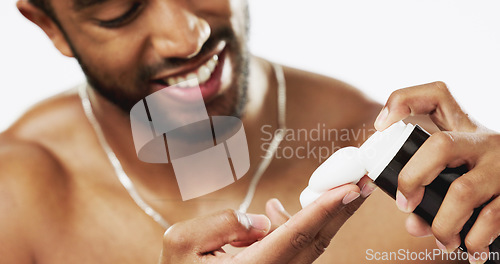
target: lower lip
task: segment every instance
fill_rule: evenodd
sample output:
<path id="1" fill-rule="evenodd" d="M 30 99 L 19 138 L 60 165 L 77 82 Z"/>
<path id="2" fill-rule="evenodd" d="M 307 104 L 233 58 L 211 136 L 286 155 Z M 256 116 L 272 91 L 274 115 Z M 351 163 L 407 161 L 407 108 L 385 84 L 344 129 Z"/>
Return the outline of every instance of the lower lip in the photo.
<path id="1" fill-rule="evenodd" d="M 175 86 L 167 86 L 159 84 L 153 84 L 153 88 L 154 92 L 167 88 L 168 94 L 170 96 L 177 101 L 186 102 L 195 102 L 199 100 L 199 95 L 201 90 L 201 95 L 205 103 L 216 97 L 221 89 L 221 83 L 222 70 L 224 65 L 225 59 L 225 50 L 219 54 L 218 63 L 216 67 L 208 80 L 202 84 L 199 85 L 199 89 L 196 87 L 187 87 L 183 88 Z"/>

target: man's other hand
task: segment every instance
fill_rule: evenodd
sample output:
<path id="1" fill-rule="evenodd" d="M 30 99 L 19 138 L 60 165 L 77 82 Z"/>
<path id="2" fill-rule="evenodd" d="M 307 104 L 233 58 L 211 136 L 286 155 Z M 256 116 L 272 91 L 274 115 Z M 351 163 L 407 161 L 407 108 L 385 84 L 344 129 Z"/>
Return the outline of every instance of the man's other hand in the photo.
<path id="1" fill-rule="evenodd" d="M 412 212 L 421 201 L 424 194 L 425 186 L 431 183 L 445 167 L 455 167 L 465 164 L 469 167 L 469 172 L 453 181 L 433 222 L 431 228 L 420 218 L 412 214 L 407 220 L 407 228 L 410 233 L 416 236 L 422 236 L 432 234 L 436 237 L 438 246 L 443 250 L 454 251 L 460 244 L 460 238 L 459 234 L 467 220 L 471 217 L 474 209 L 490 201 L 481 211 L 475 223 L 464 240 L 469 252 L 471 262 L 483 263 L 486 259 L 475 259 L 471 256 L 487 256 L 489 245 L 500 235 L 500 165 L 498 161 L 500 157 L 500 134 L 481 126 L 470 118 L 461 108 L 452 96 L 445 84 L 441 82 L 437 82 L 403 89 L 396 91 L 391 95 L 374 126 L 379 130 L 383 130 L 395 122 L 414 115 L 428 115 L 441 131 L 433 134 L 419 149 L 401 171 L 398 182 L 397 205 L 403 212 Z"/>
<path id="2" fill-rule="evenodd" d="M 165 232 L 163 249 L 160 259 L 160 264 L 175 263 L 295 263 L 311 263 L 323 253 L 333 237 L 343 224 L 356 210 L 361 204 L 364 199 L 360 197 L 360 188 L 350 183 L 331 190 L 325 193 L 314 202 L 291 217 L 283 210 L 280 202 L 275 199 L 269 201 L 267 205 L 267 212 L 274 223 L 265 215 L 244 214 L 233 210 L 226 210 L 207 216 L 197 218 L 175 224 Z M 221 248 L 228 244 L 239 247 L 249 246 L 235 255 L 230 255 Z"/>

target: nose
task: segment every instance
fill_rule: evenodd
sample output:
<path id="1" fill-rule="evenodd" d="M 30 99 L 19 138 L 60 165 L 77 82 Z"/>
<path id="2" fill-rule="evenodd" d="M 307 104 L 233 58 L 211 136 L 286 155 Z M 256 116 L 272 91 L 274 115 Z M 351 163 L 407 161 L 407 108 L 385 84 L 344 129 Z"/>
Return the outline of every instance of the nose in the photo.
<path id="1" fill-rule="evenodd" d="M 160 1 L 159 8 L 154 8 L 155 15 L 151 16 L 149 24 L 153 29 L 151 33 L 151 43 L 155 53 L 163 58 L 189 58 L 193 57 L 199 53 L 203 45 L 208 39 L 211 33 L 210 27 L 207 21 L 193 13 L 183 5 L 176 4 L 175 1 Z"/>

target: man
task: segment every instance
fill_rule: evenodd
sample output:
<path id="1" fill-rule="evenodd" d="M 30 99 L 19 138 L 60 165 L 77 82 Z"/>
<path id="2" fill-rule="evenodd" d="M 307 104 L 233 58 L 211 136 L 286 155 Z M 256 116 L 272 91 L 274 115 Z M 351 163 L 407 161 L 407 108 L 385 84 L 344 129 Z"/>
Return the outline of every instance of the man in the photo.
<path id="1" fill-rule="evenodd" d="M 117 179 L 116 173 L 85 114 L 80 97 L 74 90 L 44 101 L 25 115 L 2 135 L 0 187 L 2 217 L 0 222 L 2 263 L 155 263 L 229 262 L 244 263 L 310 263 L 322 254 L 318 262 L 361 263 L 368 248 L 376 252 L 389 252 L 404 248 L 420 251 L 434 247 L 434 239 L 413 239 L 405 234 L 404 215 L 397 213 L 392 201 L 380 192 L 376 192 L 337 235 L 338 229 L 375 188 L 365 177 L 358 185 L 347 185 L 328 192 L 312 205 L 299 212 L 298 196 L 317 165 L 317 161 L 297 158 L 274 160 L 261 179 L 249 211 L 268 216 L 237 213 L 231 209 L 237 209 L 265 152 L 260 146 L 265 142 L 260 129 L 270 125 L 270 131 L 278 130 L 277 95 L 279 75 L 268 61 L 248 55 L 246 48 L 246 2 L 223 0 L 186 1 L 168 0 L 133 1 L 43 0 L 31 2 L 20 0 L 17 7 L 25 16 L 43 29 L 62 54 L 77 58 L 92 88 L 87 90 L 96 118 L 111 149 L 143 199 L 173 226 L 167 231 L 139 208 Z M 230 186 L 205 196 L 182 202 L 171 164 L 147 164 L 138 160 L 134 149 L 128 114 L 132 106 L 147 95 L 183 80 L 216 55 L 219 59 L 220 74 L 211 73 L 212 91 L 203 96 L 209 115 L 237 115 L 243 119 L 249 144 L 251 167 L 246 176 Z M 404 170 L 398 202 L 400 208 L 409 213 L 418 203 L 424 185 L 444 167 L 465 163 L 471 165 L 471 173 L 452 188 L 432 233 L 451 251 L 457 247 L 457 235 L 471 210 L 499 194 L 499 183 L 490 179 L 499 172 L 496 161 L 499 151 L 499 135 L 478 127 L 460 109 L 442 83 L 435 83 L 396 92 L 378 117 L 377 130 L 412 114 L 428 114 L 441 129 L 460 132 L 437 133 L 418 156 Z M 292 130 L 317 128 L 317 124 L 324 124 L 328 130 L 369 130 L 381 107 L 340 81 L 285 67 L 287 106 L 286 126 Z M 494 199 L 484 210 L 467 243 L 470 252 L 485 252 L 490 240 L 498 235 L 498 199 Z M 428 235 L 431 231 L 413 215 L 408 222 L 413 235 Z M 296 149 L 310 142 L 285 139 L 279 147 Z M 359 145 L 365 138 L 349 138 L 336 141 L 336 146 Z M 220 248 L 227 244 L 248 247 L 232 256 Z M 265 203 L 272 197 L 278 198 L 290 212 L 298 212 L 291 218 L 276 199 Z M 436 163 L 426 164 L 426 151 L 436 157 Z M 330 145 L 330 140 L 312 142 L 317 146 Z M 334 243 L 323 253 L 335 234 Z"/>

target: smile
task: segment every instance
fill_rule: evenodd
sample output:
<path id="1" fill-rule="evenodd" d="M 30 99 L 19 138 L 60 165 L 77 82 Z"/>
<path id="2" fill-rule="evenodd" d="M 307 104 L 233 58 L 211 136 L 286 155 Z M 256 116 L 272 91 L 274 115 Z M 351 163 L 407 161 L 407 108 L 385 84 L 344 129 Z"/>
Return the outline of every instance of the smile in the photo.
<path id="1" fill-rule="evenodd" d="M 196 69 L 181 75 L 169 77 L 163 80 L 166 84 L 170 85 L 176 85 L 182 88 L 193 87 L 199 85 L 205 84 L 210 78 L 214 72 L 219 61 L 218 55 L 213 55 L 210 59 Z"/>
<path id="2" fill-rule="evenodd" d="M 196 59 L 197 61 L 176 69 L 165 72 L 152 82 L 152 91 L 157 91 L 168 87 L 169 93 L 176 101 L 189 102 L 194 100 L 198 97 L 200 92 L 203 99 L 207 102 L 215 97 L 221 92 L 222 86 L 222 75 L 227 55 L 226 44 L 223 40 L 211 53 L 203 59 Z"/>

